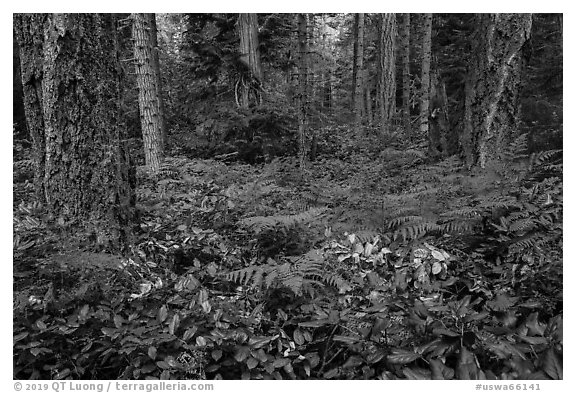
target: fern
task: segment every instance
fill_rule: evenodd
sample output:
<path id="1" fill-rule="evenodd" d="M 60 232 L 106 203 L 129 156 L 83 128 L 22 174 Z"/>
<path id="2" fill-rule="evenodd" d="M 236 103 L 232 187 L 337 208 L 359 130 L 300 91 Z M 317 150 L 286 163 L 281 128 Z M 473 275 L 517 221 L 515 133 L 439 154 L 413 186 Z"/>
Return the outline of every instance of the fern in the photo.
<path id="1" fill-rule="evenodd" d="M 509 161 L 515 161 L 527 158 L 528 156 L 528 133 L 524 133 L 513 140 L 507 147 L 503 152 L 503 156 L 504 160 Z"/>
<path id="2" fill-rule="evenodd" d="M 514 233 L 518 234 L 519 233 L 524 233 L 530 230 L 535 228 L 537 226 L 537 222 L 532 218 L 530 217 L 528 218 L 524 218 L 517 220 L 513 222 L 509 225 L 509 230 Z"/>
<path id="3" fill-rule="evenodd" d="M 538 166 L 543 165 L 550 162 L 555 158 L 558 160 L 562 159 L 561 155 L 563 151 L 562 149 L 556 149 L 554 150 L 549 150 L 536 153 L 533 153 L 530 159 L 531 166 Z M 561 169 L 562 164 L 550 165 L 556 168 Z"/>
<path id="4" fill-rule="evenodd" d="M 481 221 L 480 219 L 470 219 L 468 220 L 459 220 L 461 221 L 456 220 L 447 222 L 440 225 L 439 231 L 442 233 L 454 233 L 459 234 L 470 233 L 474 231 L 480 225 Z"/>
<path id="5" fill-rule="evenodd" d="M 421 221 L 423 222 L 412 223 L 406 224 L 398 229 L 393 233 L 393 239 L 397 239 L 401 237 L 405 241 L 418 239 L 423 237 L 428 234 L 435 232 L 441 231 L 442 227 L 435 223 L 430 221 Z"/>
<path id="6" fill-rule="evenodd" d="M 526 252 L 526 251 L 535 247 L 542 242 L 542 234 L 532 234 L 518 238 L 514 239 L 509 244 L 509 253 L 513 255 L 522 254 Z"/>
<path id="7" fill-rule="evenodd" d="M 344 293 L 350 291 L 352 288 L 349 282 L 341 276 L 335 273 L 332 273 L 327 275 L 323 277 L 322 278 L 324 282 L 333 287 L 337 288 L 340 293 Z"/>
<path id="8" fill-rule="evenodd" d="M 481 214 L 481 210 L 476 207 L 464 206 L 464 207 L 451 210 L 442 214 L 441 213 L 441 217 L 454 218 L 478 218 Z"/>
<path id="9" fill-rule="evenodd" d="M 403 216 L 397 217 L 389 221 L 388 227 L 391 229 L 396 228 L 403 224 L 410 223 L 418 223 L 424 221 L 425 219 L 424 217 L 417 215 L 406 215 L 408 216 Z"/>
<path id="10" fill-rule="evenodd" d="M 257 271 L 263 271 L 262 267 L 258 266 L 250 266 L 245 268 L 230 272 L 225 275 L 225 280 L 238 283 L 242 285 L 247 285 L 250 281 L 250 279 L 254 276 Z"/>
<path id="11" fill-rule="evenodd" d="M 492 212 L 499 209 L 502 210 L 518 209 L 522 208 L 522 204 L 518 202 L 516 198 L 510 197 L 506 197 L 504 198 L 500 197 L 496 197 L 486 200 L 482 200 L 480 204 L 476 207 L 480 210 L 478 211 L 488 212 Z"/>
<path id="12" fill-rule="evenodd" d="M 278 264 L 272 260 L 263 265 L 254 265 L 225 274 L 224 277 L 227 281 L 231 281 L 242 285 L 249 286 L 254 289 L 265 289 L 265 290 L 283 287 L 290 289 L 294 294 L 299 295 L 306 291 L 310 292 L 312 286 L 321 286 L 325 283 L 336 288 L 340 291 L 348 291 L 351 287 L 349 283 L 337 274 L 325 274 L 324 269 L 324 259 L 321 253 L 316 250 L 312 250 L 301 256 L 288 258 L 288 262 Z"/>
<path id="13" fill-rule="evenodd" d="M 371 229 L 365 228 L 364 228 L 354 232 L 356 236 L 356 237 L 361 243 L 372 242 L 377 238 L 382 238 L 381 234 L 377 231 Z"/>
<path id="14" fill-rule="evenodd" d="M 327 208 L 312 208 L 304 212 L 297 214 L 288 215 L 260 216 L 246 218 L 239 221 L 241 225 L 250 229 L 257 234 L 267 230 L 272 229 L 277 226 L 288 228 L 292 227 L 297 224 L 301 224 L 307 222 L 317 219 L 327 211 Z"/>

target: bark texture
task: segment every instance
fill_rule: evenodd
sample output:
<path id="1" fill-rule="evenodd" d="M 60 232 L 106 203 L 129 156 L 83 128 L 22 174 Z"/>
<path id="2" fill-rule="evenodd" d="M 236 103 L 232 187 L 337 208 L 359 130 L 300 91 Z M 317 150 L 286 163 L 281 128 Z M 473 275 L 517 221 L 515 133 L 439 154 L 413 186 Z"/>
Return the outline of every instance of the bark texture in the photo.
<path id="1" fill-rule="evenodd" d="M 19 46 L 23 95 L 27 127 L 32 140 L 32 157 L 34 168 L 34 186 L 36 198 L 41 202 L 45 202 L 44 187 L 45 141 L 42 102 L 42 82 L 43 72 L 42 68 L 44 37 L 44 28 L 46 20 L 46 14 L 14 14 L 14 32 Z"/>
<path id="2" fill-rule="evenodd" d="M 396 18 L 395 14 L 389 13 L 385 13 L 380 16 L 379 52 L 379 75 L 380 93 L 379 98 L 380 104 L 381 134 L 383 135 L 389 131 L 390 122 L 394 115 L 396 108 L 396 58 L 395 54 Z"/>
<path id="3" fill-rule="evenodd" d="M 239 14 L 238 26 L 240 39 L 240 60 L 244 67 L 241 80 L 239 81 L 240 101 L 240 106 L 247 108 L 250 104 L 250 93 L 254 96 L 253 104 L 257 105 L 260 104 L 260 94 L 262 82 L 262 70 L 260 58 L 258 35 L 258 25 L 257 14 L 253 13 L 247 13 L 245 14 Z"/>
<path id="4" fill-rule="evenodd" d="M 134 199 L 132 173 L 127 155 L 122 149 L 121 141 L 124 136 L 118 124 L 119 102 L 119 67 L 115 43 L 115 22 L 111 14 L 51 14 L 48 18 L 45 36 L 42 85 L 46 159 L 44 183 L 47 206 L 54 216 L 59 217 L 61 222 L 76 223 L 91 233 L 99 244 L 118 246 L 124 243 L 130 232 L 129 227 Z"/>
<path id="5" fill-rule="evenodd" d="M 431 157 L 436 158 L 448 155 L 448 145 L 447 140 L 449 131 L 448 102 L 445 84 L 442 80 L 437 70 L 432 73 L 431 82 L 429 128 L 428 136 L 429 146 L 429 153 Z"/>
<path id="6" fill-rule="evenodd" d="M 430 87 L 430 76 L 431 54 L 432 21 L 432 14 L 424 14 L 423 34 L 422 43 L 422 60 L 421 83 L 420 119 L 420 131 L 422 135 L 428 135 L 429 127 L 428 121 L 429 119 Z"/>
<path id="7" fill-rule="evenodd" d="M 354 76 L 353 106 L 354 110 L 354 118 L 356 123 L 359 124 L 362 122 L 362 118 L 364 105 L 363 98 L 363 84 L 364 68 L 363 64 L 364 54 L 364 13 L 360 13 L 356 15 L 356 46 L 355 57 L 353 74 Z"/>
<path id="8" fill-rule="evenodd" d="M 364 99 L 365 105 L 365 109 L 364 111 L 366 124 L 371 127 L 373 120 L 373 113 L 372 106 L 373 106 L 371 90 L 373 86 L 371 75 L 369 70 L 365 68 L 364 75 L 364 81 L 365 101 Z"/>
<path id="9" fill-rule="evenodd" d="M 298 46 L 299 50 L 298 59 L 298 99 L 299 143 L 299 161 L 300 167 L 303 171 L 305 169 L 307 150 L 306 138 L 307 128 L 307 121 L 308 91 L 307 86 L 308 64 L 308 39 L 307 34 L 308 26 L 306 14 L 300 13 L 298 16 Z"/>
<path id="10" fill-rule="evenodd" d="M 531 14 L 477 14 L 475 18 L 476 28 L 472 41 L 474 45 L 470 61 L 468 78 L 466 82 L 466 93 L 464 123 L 464 131 L 462 137 L 462 144 L 467 164 L 471 167 L 476 165 L 483 168 L 499 160 L 501 151 L 514 137 L 518 128 L 519 100 L 519 88 L 521 80 L 521 71 L 525 61 L 523 54 L 524 45 L 530 36 L 532 20 Z"/>
<path id="11" fill-rule="evenodd" d="M 153 64 L 153 49 L 151 35 L 150 17 L 146 14 L 136 13 L 132 15 L 132 36 L 134 44 L 134 53 L 136 78 L 138 89 L 138 98 L 146 164 L 151 173 L 157 173 L 162 159 L 162 131 L 161 127 L 162 121 L 162 117 L 160 111 L 160 105 L 158 79 Z"/>
<path id="12" fill-rule="evenodd" d="M 402 22 L 400 26 L 400 39 L 401 55 L 402 85 L 402 121 L 404 130 L 409 138 L 412 136 L 410 120 L 410 13 L 402 14 Z"/>
<path id="13" fill-rule="evenodd" d="M 328 66 L 324 72 L 324 79 L 322 103 L 323 108 L 330 110 L 332 107 L 332 73 Z"/>
<path id="14" fill-rule="evenodd" d="M 147 14 L 150 24 L 150 34 L 152 50 L 152 64 L 156 78 L 156 82 L 160 121 L 160 131 L 162 155 L 166 149 L 167 137 L 167 132 L 164 105 L 163 86 L 160 68 L 159 49 L 157 36 L 158 32 L 156 20 L 156 14 L 152 13 Z"/>

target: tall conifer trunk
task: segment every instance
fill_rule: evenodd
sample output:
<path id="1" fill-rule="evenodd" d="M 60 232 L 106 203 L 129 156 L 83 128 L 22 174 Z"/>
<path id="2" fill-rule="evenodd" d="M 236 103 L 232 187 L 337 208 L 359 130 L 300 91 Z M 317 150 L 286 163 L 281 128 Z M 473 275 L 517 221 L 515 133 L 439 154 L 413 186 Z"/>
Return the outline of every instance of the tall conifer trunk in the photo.
<path id="1" fill-rule="evenodd" d="M 410 138 L 412 135 L 410 120 L 410 13 L 406 13 L 402 15 L 402 22 L 400 26 L 401 53 L 402 87 L 402 123 L 407 136 Z"/>
<path id="2" fill-rule="evenodd" d="M 298 63 L 298 111 L 299 133 L 299 162 L 301 170 L 305 169 L 306 158 L 307 154 L 307 145 L 306 141 L 307 127 L 308 91 L 307 87 L 308 65 L 308 39 L 307 34 L 308 26 L 306 14 L 300 13 L 298 16 L 298 46 L 299 50 Z"/>
<path id="3" fill-rule="evenodd" d="M 156 14 L 151 13 L 147 14 L 150 24 L 150 34 L 152 50 L 152 65 L 155 73 L 158 102 L 158 111 L 160 119 L 160 131 L 162 155 L 166 149 L 167 137 L 167 130 L 164 105 L 163 89 L 163 85 L 161 76 L 159 54 L 158 40 L 157 37 L 158 32 L 156 20 Z"/>
<path id="4" fill-rule="evenodd" d="M 499 160 L 502 151 L 516 135 L 518 130 L 519 90 L 521 79 L 521 71 L 525 61 L 523 50 L 526 42 L 530 37 L 532 21 L 532 14 L 477 14 L 475 18 L 476 28 L 472 39 L 473 45 L 466 87 L 464 130 L 462 137 L 462 143 L 468 167 L 477 166 L 484 168 Z"/>
<path id="5" fill-rule="evenodd" d="M 395 54 L 396 18 L 395 14 L 387 13 L 381 15 L 379 41 L 379 55 L 380 95 L 379 99 L 380 103 L 381 133 L 383 135 L 388 132 L 390 122 L 394 115 L 396 107 L 396 58 Z"/>
<path id="6" fill-rule="evenodd" d="M 157 173 L 162 159 L 162 117 L 160 112 L 158 79 L 153 64 L 153 49 L 152 45 L 150 20 L 149 16 L 145 14 L 136 13 L 132 15 L 132 36 L 134 44 L 135 70 L 138 89 L 138 98 L 146 164 L 151 173 Z"/>
<path id="7" fill-rule="evenodd" d="M 424 14 L 423 34 L 422 43 L 422 62 L 421 81 L 420 104 L 420 131 L 423 136 L 428 136 L 429 126 L 429 114 L 430 92 L 430 76 L 431 54 L 432 21 L 433 16 L 432 14 Z"/>
<path id="8" fill-rule="evenodd" d="M 32 142 L 32 157 L 34 168 L 34 186 L 36 199 L 41 202 L 45 201 L 44 187 L 45 143 L 45 137 L 42 100 L 42 81 L 43 73 L 42 66 L 43 58 L 44 30 L 47 14 L 14 14 L 14 31 L 19 45 L 22 83 L 23 89 L 23 97 L 27 126 Z"/>
<path id="9" fill-rule="evenodd" d="M 364 71 L 363 61 L 364 57 L 364 13 L 356 14 L 356 46 L 354 66 L 353 74 L 354 78 L 353 103 L 354 119 L 356 124 L 360 124 L 362 121 L 364 105 L 363 99 L 364 99 L 363 87 Z"/>
<path id="10" fill-rule="evenodd" d="M 239 99 L 241 107 L 248 108 L 250 104 L 250 92 L 258 96 L 261 90 L 262 80 L 262 69 L 260 59 L 258 36 L 258 25 L 257 14 L 252 13 L 248 14 L 239 14 L 238 26 L 240 39 L 240 61 L 244 64 L 246 71 L 239 83 L 240 97 Z M 260 103 L 258 99 L 252 100 L 256 106 Z"/>
<path id="11" fill-rule="evenodd" d="M 119 125 L 119 66 L 115 40 L 115 20 L 111 14 L 52 14 L 48 18 L 44 47 L 42 93 L 46 154 L 44 183 L 47 206 L 51 213 L 61 222 L 78 224 L 93 235 L 97 243 L 117 247 L 125 242 L 130 232 L 129 227 L 134 199 L 133 186 L 133 173 L 130 168 L 128 155 L 123 149 L 124 130 Z"/>

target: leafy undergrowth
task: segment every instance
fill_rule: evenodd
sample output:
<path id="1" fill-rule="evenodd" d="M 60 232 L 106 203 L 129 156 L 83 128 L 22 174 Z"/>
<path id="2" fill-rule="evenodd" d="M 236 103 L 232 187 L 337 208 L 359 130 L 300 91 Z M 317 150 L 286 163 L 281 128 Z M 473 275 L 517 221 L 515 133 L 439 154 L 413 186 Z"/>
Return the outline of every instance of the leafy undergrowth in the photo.
<path id="1" fill-rule="evenodd" d="M 195 379 L 562 379 L 562 179 L 561 152 L 546 152 L 529 158 L 522 155 L 522 139 L 512 148 L 507 165 L 494 171 L 471 176 L 453 159 L 428 164 L 419 148 L 375 151 L 369 141 L 352 149 L 320 145 L 320 156 L 302 176 L 294 159 L 282 158 L 260 167 L 174 157 L 166 160 L 157 178 L 139 171 L 138 206 L 139 223 L 131 252 L 121 257 L 86 248 L 82 234 L 72 234 L 49 219 L 41 206 L 30 201 L 29 176 L 19 175 L 14 188 L 19 200 L 14 210 L 14 377 L 20 379 L 144 379 Z"/>

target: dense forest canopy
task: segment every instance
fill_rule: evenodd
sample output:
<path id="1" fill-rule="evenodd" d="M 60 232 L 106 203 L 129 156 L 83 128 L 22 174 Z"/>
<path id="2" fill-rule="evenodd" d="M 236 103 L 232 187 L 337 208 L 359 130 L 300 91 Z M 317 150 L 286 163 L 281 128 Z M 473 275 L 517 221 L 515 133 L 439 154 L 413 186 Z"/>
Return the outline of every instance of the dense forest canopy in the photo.
<path id="1" fill-rule="evenodd" d="M 14 379 L 562 379 L 563 269 L 563 14 L 274 13 L 38 14 L 13 15 L 13 163 Z"/>

